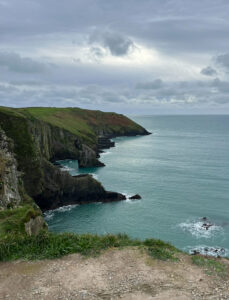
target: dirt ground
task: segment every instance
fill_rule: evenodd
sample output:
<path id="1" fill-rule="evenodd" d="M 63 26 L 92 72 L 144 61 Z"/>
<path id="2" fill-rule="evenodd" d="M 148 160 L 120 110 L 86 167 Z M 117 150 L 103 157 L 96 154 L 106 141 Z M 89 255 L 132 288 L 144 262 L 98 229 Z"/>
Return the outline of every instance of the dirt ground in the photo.
<path id="1" fill-rule="evenodd" d="M 0 263 L 0 299 L 21 299 L 25 300 L 29 299 L 50 300 L 59 299 L 63 300 L 67 299 L 104 300 L 112 299 L 135 300 L 149 300 L 153 299 L 158 300 L 166 299 L 173 300 L 200 299 L 229 299 L 229 281 L 212 275 L 207 275 L 204 269 L 198 267 L 192 264 L 189 256 L 181 254 L 179 262 L 166 262 L 154 260 L 147 255 L 143 253 L 138 249 L 125 249 L 121 250 L 110 250 L 95 258 L 85 258 L 77 254 L 70 255 L 60 259 L 29 262 L 18 261 L 14 262 Z M 229 263 L 226 259 L 224 263 Z"/>

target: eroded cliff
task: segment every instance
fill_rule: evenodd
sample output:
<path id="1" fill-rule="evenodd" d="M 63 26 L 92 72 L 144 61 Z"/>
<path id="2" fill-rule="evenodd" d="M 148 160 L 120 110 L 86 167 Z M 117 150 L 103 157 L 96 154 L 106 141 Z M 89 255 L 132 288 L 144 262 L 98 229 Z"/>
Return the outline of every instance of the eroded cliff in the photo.
<path id="1" fill-rule="evenodd" d="M 8 139 L 12 140 L 12 152 L 15 159 L 14 167 L 16 172 L 20 172 L 20 177 L 23 183 L 23 187 L 28 195 L 33 198 L 42 210 L 50 209 L 69 204 L 78 203 L 84 203 L 100 201 L 117 201 L 125 198 L 118 193 L 105 191 L 101 184 L 90 176 L 76 177 L 74 178 L 67 173 L 61 171 L 50 162 L 60 159 L 77 159 L 80 167 L 104 166 L 98 159 L 98 140 L 100 135 L 110 137 L 126 135 L 149 134 L 146 130 L 126 117 L 112 113 L 105 113 L 98 111 L 91 111 L 74 108 L 59 109 L 55 108 L 39 108 L 15 109 L 2 107 L 0 110 L 0 125 L 4 131 Z"/>

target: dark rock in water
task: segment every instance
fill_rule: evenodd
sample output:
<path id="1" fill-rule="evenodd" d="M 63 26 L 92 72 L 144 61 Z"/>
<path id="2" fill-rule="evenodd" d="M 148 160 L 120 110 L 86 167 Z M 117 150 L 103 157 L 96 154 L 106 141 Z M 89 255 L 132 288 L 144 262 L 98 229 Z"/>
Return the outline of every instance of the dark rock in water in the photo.
<path id="1" fill-rule="evenodd" d="M 42 211 L 45 211 L 50 209 L 54 209 L 62 206 L 76 204 L 84 204 L 96 202 L 111 202 L 125 200 L 126 198 L 125 196 L 119 193 L 107 191 L 104 189 L 100 182 L 96 181 L 91 175 L 85 174 L 73 177 L 66 172 L 62 172 L 57 168 L 47 161 L 43 161 L 43 167 L 45 179 L 45 188 L 42 193 L 34 197 L 35 201 Z"/>
<path id="2" fill-rule="evenodd" d="M 142 199 L 140 195 L 138 194 L 132 196 L 128 199 L 132 199 L 130 200 L 135 199 Z"/>
<path id="3" fill-rule="evenodd" d="M 217 248 L 213 247 L 200 247 L 199 249 L 195 248 L 197 249 L 192 249 L 190 252 L 191 255 L 200 255 L 198 254 L 209 256 L 220 257 L 225 255 L 225 249 L 223 248 L 215 247 Z"/>
<path id="4" fill-rule="evenodd" d="M 214 225 L 210 223 L 203 223 L 202 225 L 202 229 L 203 228 L 207 230 Z"/>
<path id="5" fill-rule="evenodd" d="M 112 202 L 117 201 L 126 200 L 126 199 L 125 195 L 115 192 L 106 192 L 106 199 L 103 200 L 103 202 Z"/>
<path id="6" fill-rule="evenodd" d="M 200 220 L 204 221 L 207 221 L 207 217 L 204 217 Z"/>

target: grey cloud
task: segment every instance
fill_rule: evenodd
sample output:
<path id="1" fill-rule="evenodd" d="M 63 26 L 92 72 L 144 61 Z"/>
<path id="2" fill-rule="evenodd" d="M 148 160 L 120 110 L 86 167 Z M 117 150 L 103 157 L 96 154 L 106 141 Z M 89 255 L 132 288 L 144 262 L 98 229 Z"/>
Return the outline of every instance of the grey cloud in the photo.
<path id="1" fill-rule="evenodd" d="M 0 94 L 1 98 L 0 105 L 5 105 L 5 100 L 17 106 L 37 105 L 37 103 L 42 106 L 81 106 L 87 108 L 95 108 L 106 109 L 111 106 L 118 110 L 128 105 L 136 105 L 143 109 L 144 105 L 163 105 L 172 106 L 176 104 L 192 106 L 205 104 L 226 105 L 229 101 L 229 85 L 227 81 L 223 81 L 217 79 L 206 81 L 186 81 L 163 82 L 163 85 L 158 89 L 130 89 L 114 87 L 106 87 L 99 85 L 82 85 L 72 86 L 50 84 L 41 86 L 37 85 L 30 85 L 26 86 L 26 82 L 22 88 L 21 84 L 16 84 L 0 83 Z"/>
<path id="2" fill-rule="evenodd" d="M 9 52 L 0 51 L 0 75 L 0 81 L 5 81 L 12 84 L 1 84 L 0 89 L 0 104 L 23 106 L 43 105 L 60 106 L 72 105 L 107 109 L 112 106 L 121 111 L 123 107 L 131 107 L 134 102 L 138 107 L 135 112 L 149 112 L 148 108 L 154 109 L 155 102 L 170 105 L 176 102 L 192 105 L 216 105 L 223 106 L 228 100 L 228 73 L 223 74 L 221 66 L 229 71 L 229 22 L 228 18 L 229 6 L 229 0 L 204 0 L 200 1 L 186 0 L 132 0 L 128 1 L 118 0 L 114 1 L 100 0 L 68 0 L 68 6 L 64 1 L 50 0 L 0 0 L 8 5 L 1 5 L 0 14 L 0 32 L 1 44 L 0 48 Z M 101 58 L 109 53 L 116 57 L 122 57 L 127 55 L 139 45 L 144 50 L 158 54 L 159 60 L 154 64 L 155 68 L 145 62 L 145 57 L 141 62 L 140 51 L 136 54 L 139 64 L 131 65 L 132 56 L 127 64 L 110 64 L 108 59 L 104 64 Z M 196 72 L 203 63 L 207 66 L 212 63 L 209 59 L 217 53 L 226 53 L 218 55 L 216 59 L 218 74 L 206 67 L 200 72 L 207 77 L 202 81 L 200 74 Z M 58 71 L 44 62 L 44 58 L 35 60 L 29 58 L 34 52 L 38 55 L 50 56 L 58 65 Z M 209 76 L 220 76 L 225 80 L 213 79 Z M 176 81 L 175 78 L 181 78 L 184 73 L 184 81 Z M 165 67 L 164 62 L 171 60 L 171 64 Z M 174 82 L 170 82 L 172 76 L 174 72 Z M 16 54 L 9 51 L 21 53 L 21 55 Z M 147 110 L 144 103 L 148 103 Z M 164 56 L 166 60 L 161 63 Z M 151 78 L 163 78 L 155 80 Z"/>
<path id="3" fill-rule="evenodd" d="M 156 80 L 149 82 L 142 83 L 138 83 L 136 87 L 138 89 L 158 89 L 162 87 L 163 85 L 163 81 L 160 79 L 156 79 Z"/>
<path id="4" fill-rule="evenodd" d="M 227 69 L 229 69 L 229 53 L 225 53 L 227 54 L 218 55 L 216 58 L 216 62 Z"/>
<path id="5" fill-rule="evenodd" d="M 211 86 L 216 88 L 222 93 L 228 93 L 228 97 L 229 95 L 229 82 L 220 80 L 221 79 L 217 78 L 213 80 L 211 84 Z"/>
<path id="6" fill-rule="evenodd" d="M 189 0 L 165 0 L 161 1 L 155 0 L 134 0 L 128 1 L 118 0 L 114 1 L 100 0 L 69 0 L 67 5 L 64 1 L 48 0 L 39 0 L 35 1 L 19 0 L 9 0 L 7 6 L 1 7 L 0 16 L 1 23 L 0 32 L 1 37 L 12 43 L 16 40 L 20 43 L 23 38 L 27 38 L 44 36 L 50 34 L 54 38 L 57 33 L 75 32 L 80 33 L 86 37 L 89 31 L 93 28 L 104 31 L 109 33 L 109 36 L 104 35 L 103 40 L 106 45 L 114 55 L 125 55 L 127 49 L 129 49 L 133 42 L 128 38 L 118 37 L 112 36 L 111 32 L 121 32 L 123 36 L 131 36 L 134 40 L 138 39 L 152 47 L 159 48 L 166 52 L 177 51 L 197 52 L 202 51 L 212 52 L 217 50 L 225 51 L 229 48 L 228 32 L 229 24 L 228 17 L 229 5 L 228 1 L 220 0 L 217 1 L 213 0 L 193 1 Z"/>
<path id="7" fill-rule="evenodd" d="M 93 43 L 101 43 L 103 47 L 109 49 L 110 53 L 115 56 L 124 56 L 128 54 L 134 47 L 134 44 L 132 40 L 116 32 L 109 31 L 103 32 L 95 31 L 90 37 L 90 42 Z"/>
<path id="8" fill-rule="evenodd" d="M 217 71 L 211 67 L 210 66 L 206 66 L 208 67 L 203 68 L 200 73 L 207 76 L 213 76 L 217 74 Z"/>
<path id="9" fill-rule="evenodd" d="M 32 58 L 25 57 L 21 57 L 19 54 L 15 53 L 4 52 L 0 52 L 0 67 L 6 67 L 9 71 L 21 73 L 40 73 L 45 71 L 45 66 L 44 64 L 31 59 Z"/>

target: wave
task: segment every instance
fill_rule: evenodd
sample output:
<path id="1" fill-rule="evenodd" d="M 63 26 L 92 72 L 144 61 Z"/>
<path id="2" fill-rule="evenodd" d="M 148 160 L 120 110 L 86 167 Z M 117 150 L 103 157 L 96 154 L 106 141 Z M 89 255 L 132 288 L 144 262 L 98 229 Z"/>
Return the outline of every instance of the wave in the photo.
<path id="1" fill-rule="evenodd" d="M 187 220 L 187 222 L 180 223 L 178 226 L 184 231 L 189 233 L 197 238 L 210 238 L 215 235 L 217 235 L 223 233 L 223 229 L 222 226 L 221 226 L 207 222 L 207 224 L 205 221 L 201 220 Z"/>
<path id="2" fill-rule="evenodd" d="M 212 256 L 217 257 L 219 256 L 224 257 L 228 257 L 229 255 L 229 249 L 216 246 L 209 246 L 203 245 L 200 245 L 196 246 L 188 246 L 182 249 L 185 251 L 189 253 L 190 254 L 198 254 Z"/>
<path id="3" fill-rule="evenodd" d="M 45 212 L 44 213 L 44 217 L 46 221 L 47 219 L 47 221 L 52 219 L 54 217 L 55 213 L 60 213 L 64 212 L 69 211 L 78 206 L 80 205 L 78 204 L 72 204 L 74 205 L 69 205 L 63 206 L 53 210 L 49 210 Z"/>
<path id="4" fill-rule="evenodd" d="M 137 203 L 138 201 L 135 200 L 137 199 L 130 199 L 131 196 L 133 196 L 127 193 L 123 192 L 122 193 L 126 198 L 127 199 L 123 201 L 126 203 L 133 204 L 133 203 Z"/>
<path id="5" fill-rule="evenodd" d="M 93 173 L 90 173 L 90 176 L 91 174 L 93 178 L 97 180 L 98 180 L 98 175 Z"/>
<path id="6" fill-rule="evenodd" d="M 60 168 L 61 171 L 69 171 L 67 172 L 72 171 L 76 171 L 74 170 L 76 169 L 65 166 L 62 165 Z"/>
<path id="7" fill-rule="evenodd" d="M 47 221 L 51 220 L 54 216 L 54 212 L 50 210 L 51 211 L 44 212 L 43 214 L 46 221 Z"/>
<path id="8" fill-rule="evenodd" d="M 110 151 L 106 151 L 100 154 L 103 155 L 101 156 L 111 154 L 111 152 Z"/>

